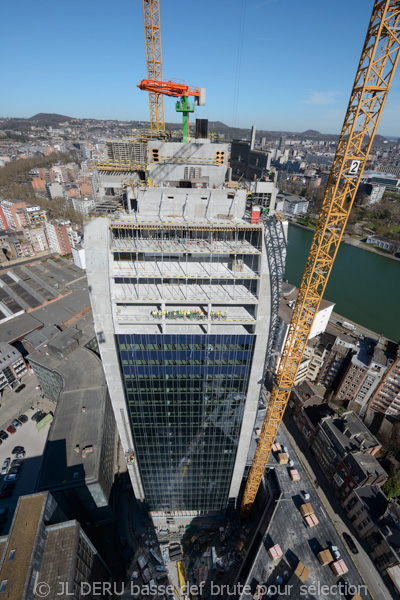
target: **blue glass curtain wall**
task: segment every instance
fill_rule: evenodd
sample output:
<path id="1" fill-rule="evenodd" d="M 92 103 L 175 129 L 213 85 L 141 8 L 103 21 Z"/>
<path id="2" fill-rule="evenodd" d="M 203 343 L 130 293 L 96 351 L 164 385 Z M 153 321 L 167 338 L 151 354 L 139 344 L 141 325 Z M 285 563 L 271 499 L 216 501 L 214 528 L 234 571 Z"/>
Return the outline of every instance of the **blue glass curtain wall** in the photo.
<path id="1" fill-rule="evenodd" d="M 149 508 L 154 511 L 170 510 L 203 511 L 223 510 L 226 505 L 237 451 L 254 345 L 254 335 L 186 335 L 122 334 L 117 336 L 124 384 L 129 408 L 138 463 Z"/>

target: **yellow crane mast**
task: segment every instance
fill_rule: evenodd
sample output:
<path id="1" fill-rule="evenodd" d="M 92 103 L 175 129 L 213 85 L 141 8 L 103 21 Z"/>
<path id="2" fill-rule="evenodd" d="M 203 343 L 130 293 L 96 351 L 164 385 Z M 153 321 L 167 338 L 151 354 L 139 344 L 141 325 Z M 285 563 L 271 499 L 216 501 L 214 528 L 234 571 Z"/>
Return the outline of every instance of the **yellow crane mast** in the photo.
<path id="1" fill-rule="evenodd" d="M 147 73 L 147 79 L 155 81 L 162 81 L 162 65 L 161 42 L 159 0 L 143 0 L 143 9 L 146 47 Z M 164 100 L 162 94 L 154 92 L 149 92 L 150 117 L 151 129 L 161 131 L 165 131 L 164 114 Z"/>
<path id="2" fill-rule="evenodd" d="M 321 299 L 324 292 L 371 147 L 399 58 L 400 34 L 400 0 L 376 0 L 374 6 L 337 149 L 327 186 L 322 206 L 286 340 L 277 370 L 274 385 L 244 493 L 241 508 L 241 515 L 244 519 L 250 512 L 258 491 L 276 435 L 282 419 Z"/>

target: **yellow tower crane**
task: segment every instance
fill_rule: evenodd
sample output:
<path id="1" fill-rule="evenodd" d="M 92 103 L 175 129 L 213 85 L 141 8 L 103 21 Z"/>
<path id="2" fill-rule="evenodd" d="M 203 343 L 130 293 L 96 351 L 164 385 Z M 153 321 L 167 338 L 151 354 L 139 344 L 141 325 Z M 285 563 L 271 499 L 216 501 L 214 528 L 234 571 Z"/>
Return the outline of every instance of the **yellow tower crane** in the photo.
<path id="1" fill-rule="evenodd" d="M 274 385 L 244 493 L 241 508 L 241 515 L 244 519 L 250 512 L 258 491 L 276 435 L 284 413 L 321 299 L 323 295 L 372 144 L 399 58 L 400 36 L 400 0 L 375 0 L 374 6 L 341 134 L 326 190 L 325 195 L 286 340 L 277 370 Z"/>
<path id="2" fill-rule="evenodd" d="M 162 82 L 162 65 L 161 42 L 160 19 L 159 0 L 143 0 L 143 9 L 146 47 L 147 73 L 147 79 Z M 163 95 L 157 92 L 149 91 L 150 116 L 151 128 L 157 131 L 165 131 L 164 114 L 164 102 Z"/>

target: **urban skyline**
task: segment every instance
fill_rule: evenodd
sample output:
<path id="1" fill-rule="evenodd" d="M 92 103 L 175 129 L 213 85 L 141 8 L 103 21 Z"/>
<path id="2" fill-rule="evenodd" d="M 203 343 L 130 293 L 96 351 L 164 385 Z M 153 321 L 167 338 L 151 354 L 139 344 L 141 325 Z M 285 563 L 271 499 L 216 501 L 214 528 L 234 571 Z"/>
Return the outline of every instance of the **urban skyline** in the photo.
<path id="1" fill-rule="evenodd" d="M 305 5 L 289 0 L 283 5 L 276 0 L 236 0 L 232 3 L 203 3 L 201 16 L 196 5 L 187 4 L 184 8 L 175 0 L 166 6 L 161 3 L 162 50 L 164 79 L 177 78 L 207 89 L 207 105 L 197 110 L 197 116 L 241 127 L 255 124 L 258 129 L 296 131 L 312 129 L 333 134 L 339 134 L 373 1 L 357 0 L 349 4 L 343 0 L 328 5 L 312 0 Z M 7 82 L 7 98 L 3 98 L 1 114 L 8 117 L 28 117 L 40 112 L 65 114 L 72 117 L 129 120 L 148 120 L 148 97 L 135 86 L 146 76 L 142 5 L 123 0 L 118 13 L 110 13 L 104 0 L 70 4 L 70 12 L 60 14 L 55 26 L 54 6 L 46 0 L 40 12 L 24 0 L 22 10 L 17 12 L 11 3 L 4 5 L 3 22 L 8 24 L 0 44 L 5 55 L 12 46 L 11 59 L 1 66 L 2 79 Z M 400 135 L 400 84 L 394 80 L 378 133 L 390 136 Z M 200 20 L 208 42 L 200 47 L 190 42 L 193 27 Z M 177 122 L 173 100 L 167 98 L 165 102 L 166 121 Z M 43 63 L 50 77 L 39 75 L 32 65 Z M 224 26 L 222 35 L 214 29 L 217 23 Z M 18 44 L 13 43 L 16 26 L 19 32 Z M 37 31 L 46 30 L 46 35 L 39 37 Z M 252 118 L 250 124 L 248 115 L 250 105 Z"/>

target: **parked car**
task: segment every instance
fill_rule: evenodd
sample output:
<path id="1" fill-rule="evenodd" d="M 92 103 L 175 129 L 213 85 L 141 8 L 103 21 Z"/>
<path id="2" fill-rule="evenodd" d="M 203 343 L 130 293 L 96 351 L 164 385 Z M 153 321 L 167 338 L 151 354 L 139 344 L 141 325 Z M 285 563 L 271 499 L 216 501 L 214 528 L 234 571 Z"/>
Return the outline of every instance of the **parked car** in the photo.
<path id="1" fill-rule="evenodd" d="M 13 467 L 9 470 L 8 474 L 12 475 L 13 474 L 19 474 L 21 469 L 21 467 Z"/>
<path id="2" fill-rule="evenodd" d="M 22 423 L 18 420 L 16 419 L 12 421 L 11 425 L 17 430 L 22 427 Z"/>
<path id="3" fill-rule="evenodd" d="M 8 434 L 3 430 L 0 430 L 0 437 L 3 441 L 4 440 L 8 438 Z"/>
<path id="4" fill-rule="evenodd" d="M 24 414 L 23 414 L 18 417 L 18 421 L 24 424 L 24 423 L 28 422 L 28 417 Z"/>
<path id="5" fill-rule="evenodd" d="M 335 560 L 339 560 L 340 558 L 340 553 L 337 546 L 333 545 L 331 547 L 331 553 Z"/>
<path id="6" fill-rule="evenodd" d="M 11 490 L 7 490 L 0 493 L 0 499 L 10 498 L 12 496 L 13 492 Z"/>
<path id="7" fill-rule="evenodd" d="M 15 489 L 16 485 L 15 483 L 4 483 L 2 487 L 2 491 L 6 491 Z"/>
<path id="8" fill-rule="evenodd" d="M 7 431 L 11 434 L 15 434 L 16 430 L 16 429 L 13 425 L 9 425 L 11 426 L 7 427 Z"/>
<path id="9" fill-rule="evenodd" d="M 344 532 L 343 535 L 343 537 L 346 543 L 353 554 L 358 554 L 358 549 L 354 541 L 350 535 L 346 532 Z"/>
<path id="10" fill-rule="evenodd" d="M 12 454 L 16 454 L 22 452 L 24 452 L 24 447 L 20 446 L 15 446 L 13 450 L 12 449 Z"/>
<path id="11" fill-rule="evenodd" d="M 16 474 L 9 474 L 5 476 L 4 481 L 7 482 L 13 482 L 17 480 L 18 479 L 18 475 Z"/>
<path id="12" fill-rule="evenodd" d="M 15 393 L 20 393 L 24 388 L 25 390 L 26 385 L 24 384 L 22 384 L 15 389 Z"/>
<path id="13" fill-rule="evenodd" d="M 7 473 L 11 458 L 10 460 L 9 456 L 8 458 L 6 458 L 2 466 L 1 473 L 1 475 L 6 475 Z"/>
<path id="14" fill-rule="evenodd" d="M 47 413 L 43 412 L 44 411 L 41 411 L 36 418 L 35 421 L 38 423 L 45 417 Z"/>
<path id="15" fill-rule="evenodd" d="M 35 421 L 38 415 L 41 415 L 39 414 L 43 411 L 38 411 L 31 416 L 31 420 Z"/>
<path id="16" fill-rule="evenodd" d="M 23 464 L 23 460 L 15 459 L 11 462 L 10 468 L 11 467 L 21 467 Z"/>

